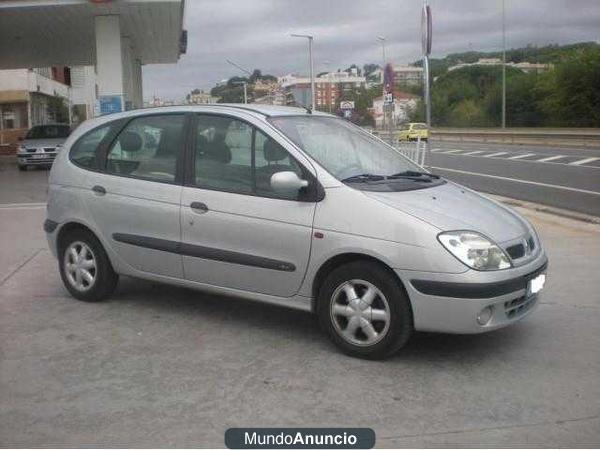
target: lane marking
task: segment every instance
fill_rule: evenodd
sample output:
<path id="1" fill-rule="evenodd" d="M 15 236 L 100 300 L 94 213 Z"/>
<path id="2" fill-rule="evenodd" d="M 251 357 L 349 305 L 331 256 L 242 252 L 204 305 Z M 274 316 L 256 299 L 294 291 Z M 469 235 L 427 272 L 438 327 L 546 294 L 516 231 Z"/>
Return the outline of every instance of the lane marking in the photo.
<path id="1" fill-rule="evenodd" d="M 571 165 L 577 166 L 581 165 L 598 160 L 600 160 L 600 157 L 592 157 L 584 159 L 577 161 L 575 161 L 568 164 Z"/>
<path id="2" fill-rule="evenodd" d="M 512 159 L 510 160 L 525 158 L 531 156 L 535 156 L 535 154 L 533 153 L 526 153 L 528 154 L 524 154 L 513 156 L 506 159 Z"/>
<path id="3" fill-rule="evenodd" d="M 46 203 L 7 203 L 5 204 L 0 204 L 0 210 L 3 209 L 35 209 L 46 208 Z"/>
<path id="4" fill-rule="evenodd" d="M 442 167 L 428 166 L 433 169 L 446 171 L 464 174 L 490 178 L 497 179 L 514 182 L 539 186 L 563 190 L 588 194 L 600 196 L 600 192 L 581 189 L 564 186 L 560 185 L 556 185 L 539 182 L 524 180 L 516 179 L 488 174 L 484 174 L 466 171 L 444 168 Z"/>
<path id="5" fill-rule="evenodd" d="M 536 160 L 536 162 L 547 162 L 556 160 L 562 158 L 566 157 L 566 155 L 554 155 L 556 156 L 552 156 Z"/>
<path id="6" fill-rule="evenodd" d="M 478 154 L 485 152 L 482 150 L 476 150 L 478 151 L 473 151 L 466 153 L 462 154 L 462 156 Z"/>
<path id="7" fill-rule="evenodd" d="M 462 152 L 464 150 L 454 149 L 452 150 L 448 150 L 440 152 L 440 153 L 449 154 L 453 154 Z"/>
<path id="8" fill-rule="evenodd" d="M 494 157 L 502 155 L 506 155 L 508 153 L 506 152 L 496 152 L 498 153 L 493 153 L 488 155 L 484 155 L 484 157 Z"/>

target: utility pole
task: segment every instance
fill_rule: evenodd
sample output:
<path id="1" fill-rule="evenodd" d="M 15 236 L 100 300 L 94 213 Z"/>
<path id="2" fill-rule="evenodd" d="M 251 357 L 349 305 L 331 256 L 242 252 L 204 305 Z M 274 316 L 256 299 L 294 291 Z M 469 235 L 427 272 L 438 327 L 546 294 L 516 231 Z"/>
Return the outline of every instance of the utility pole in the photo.
<path id="1" fill-rule="evenodd" d="M 505 13 L 505 0 L 502 0 L 502 44 L 503 48 L 502 53 L 502 129 L 506 128 L 506 36 Z"/>
<path id="2" fill-rule="evenodd" d="M 251 76 L 252 74 L 249 70 L 243 67 L 228 59 L 226 61 L 243 72 Z M 247 82 L 245 81 L 241 81 L 237 82 L 234 82 L 234 84 L 241 84 L 243 85 L 244 97 L 244 104 L 247 104 Z"/>
<path id="3" fill-rule="evenodd" d="M 310 109 L 313 110 L 315 109 L 315 89 L 314 70 L 312 50 L 313 41 L 314 37 L 311 35 L 295 34 L 291 34 L 292 37 L 307 38 L 309 45 L 309 58 L 310 72 L 311 94 L 311 102 Z"/>

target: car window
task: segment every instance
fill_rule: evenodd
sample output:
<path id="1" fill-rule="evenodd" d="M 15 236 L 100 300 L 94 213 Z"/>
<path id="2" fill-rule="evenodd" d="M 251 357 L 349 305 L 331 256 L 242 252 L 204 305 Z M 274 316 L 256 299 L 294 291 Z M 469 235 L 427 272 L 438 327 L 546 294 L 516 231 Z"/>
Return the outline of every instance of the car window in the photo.
<path id="1" fill-rule="evenodd" d="M 199 115 L 198 120 L 195 159 L 195 185 L 201 187 L 245 194 L 249 194 L 288 199 L 296 199 L 298 194 L 288 195 L 276 193 L 271 189 L 270 180 L 275 172 L 291 170 L 302 176 L 301 166 L 288 153 L 284 148 L 261 131 L 246 123 L 229 117 L 205 115 Z"/>
<path id="2" fill-rule="evenodd" d="M 86 134 L 75 143 L 70 152 L 70 160 L 81 167 L 93 169 L 97 168 L 96 152 L 100 143 L 107 134 L 111 127 L 111 125 L 104 125 Z"/>
<path id="3" fill-rule="evenodd" d="M 258 129 L 255 134 L 255 158 L 256 194 L 264 196 L 272 196 L 289 199 L 296 199 L 298 194 L 290 194 L 286 195 L 274 192 L 271 187 L 270 181 L 273 174 L 283 171 L 293 171 L 302 179 L 302 170 L 300 166 L 282 146 Z"/>
<path id="4" fill-rule="evenodd" d="M 199 187 L 244 193 L 253 193 L 252 165 L 251 161 L 252 149 L 252 128 L 246 123 L 226 117 L 205 115 L 200 115 L 198 119 L 195 158 L 195 182 Z"/>
<path id="5" fill-rule="evenodd" d="M 423 124 L 414 124 L 413 127 L 413 129 L 418 130 L 423 130 L 427 129 L 427 126 Z"/>
<path id="6" fill-rule="evenodd" d="M 185 115 L 154 115 L 141 117 L 131 120 L 116 138 L 108 152 L 106 164 L 106 171 L 110 173 L 147 179 L 166 182 L 171 182 L 175 181 L 177 161 L 183 149 L 183 128 L 185 119 Z"/>

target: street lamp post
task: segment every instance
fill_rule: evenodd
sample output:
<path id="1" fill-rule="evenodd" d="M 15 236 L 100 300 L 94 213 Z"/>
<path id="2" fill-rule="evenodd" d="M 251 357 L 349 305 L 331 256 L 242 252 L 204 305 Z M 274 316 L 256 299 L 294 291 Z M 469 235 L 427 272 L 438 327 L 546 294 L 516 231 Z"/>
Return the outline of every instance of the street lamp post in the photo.
<path id="1" fill-rule="evenodd" d="M 502 41 L 503 45 L 502 56 L 502 129 L 506 128 L 506 37 L 505 14 L 505 0 L 502 0 Z"/>
<path id="2" fill-rule="evenodd" d="M 251 76 L 252 74 L 249 70 L 243 67 L 228 59 L 226 61 L 230 64 L 242 71 Z M 234 84 L 241 84 L 243 85 L 244 97 L 244 104 L 247 104 L 247 82 L 245 81 L 241 81 L 237 82 L 234 82 Z"/>
<path id="3" fill-rule="evenodd" d="M 313 110 L 315 109 L 315 88 L 314 71 L 312 51 L 312 46 L 314 37 L 311 35 L 295 34 L 291 34 L 292 37 L 304 38 L 308 39 L 309 47 L 309 59 L 310 69 L 311 91 L 311 102 L 310 109 Z"/>
<path id="4" fill-rule="evenodd" d="M 382 50 L 382 60 L 381 75 L 382 91 L 382 95 L 383 105 L 385 105 L 385 98 L 386 91 L 385 84 L 384 74 L 386 62 L 386 56 L 385 49 L 386 37 L 382 36 L 377 36 L 377 41 L 381 42 Z M 382 129 L 385 129 L 385 119 L 386 113 L 384 109 L 382 117 Z"/>
<path id="5" fill-rule="evenodd" d="M 247 82 L 245 81 L 236 81 L 238 82 L 234 82 L 234 84 L 241 85 L 243 85 L 244 100 L 244 104 L 247 104 Z"/>

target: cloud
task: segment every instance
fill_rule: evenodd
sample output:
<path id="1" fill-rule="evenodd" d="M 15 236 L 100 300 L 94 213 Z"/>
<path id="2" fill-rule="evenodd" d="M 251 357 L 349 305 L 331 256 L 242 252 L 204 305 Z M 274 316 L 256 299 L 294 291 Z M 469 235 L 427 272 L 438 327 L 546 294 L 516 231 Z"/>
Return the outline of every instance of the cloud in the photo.
<path id="1" fill-rule="evenodd" d="M 308 73 L 307 44 L 305 40 L 290 37 L 290 32 L 314 34 L 315 71 L 336 70 L 351 64 L 381 63 L 381 46 L 376 41 L 376 35 L 385 35 L 387 60 L 396 63 L 408 63 L 420 58 L 420 30 L 421 0 L 356 0 L 352 2 L 333 0 L 186 0 L 185 27 L 188 31 L 188 53 L 175 65 L 154 65 L 144 67 L 144 93 L 147 99 L 155 95 L 164 98 L 180 100 L 194 87 L 209 89 L 218 81 L 241 73 L 225 61 L 230 59 L 249 69 L 259 68 L 265 73 L 280 75 L 292 72 Z M 507 47 L 599 40 L 600 2 L 596 0 L 506 0 Z M 471 49 L 487 51 L 500 49 L 502 44 L 502 0 L 430 0 L 434 24 L 433 57 Z"/>

